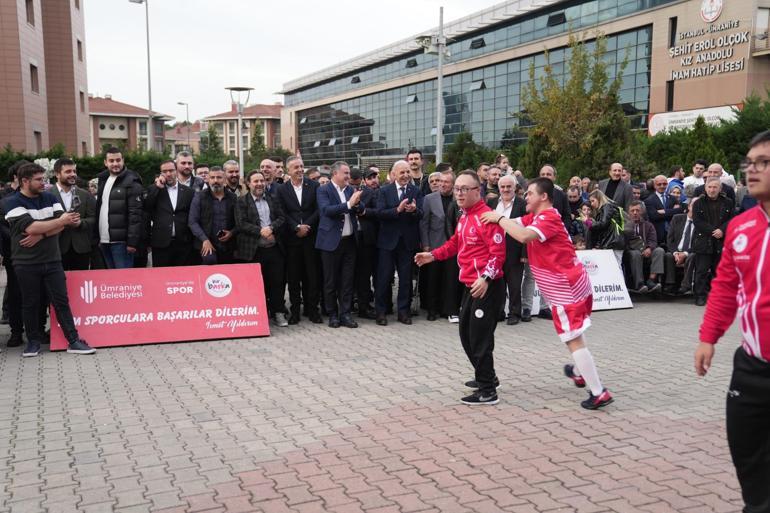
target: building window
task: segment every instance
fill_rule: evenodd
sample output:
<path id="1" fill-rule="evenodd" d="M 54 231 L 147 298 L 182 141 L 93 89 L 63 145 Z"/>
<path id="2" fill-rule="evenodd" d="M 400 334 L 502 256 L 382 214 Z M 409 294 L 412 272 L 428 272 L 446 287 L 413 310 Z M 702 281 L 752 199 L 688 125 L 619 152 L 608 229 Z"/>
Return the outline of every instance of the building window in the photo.
<path id="1" fill-rule="evenodd" d="M 100 130 L 104 130 L 106 127 L 107 126 L 103 123 L 100 123 L 99 126 Z"/>
<path id="2" fill-rule="evenodd" d="M 351 138 L 351 144 L 357 144 L 359 141 L 359 136 L 355 136 Z"/>
<path id="3" fill-rule="evenodd" d="M 472 40 L 470 45 L 470 49 L 479 49 L 485 47 L 486 45 L 484 38 L 479 38 Z"/>
<path id="4" fill-rule="evenodd" d="M 79 92 L 80 107 L 80 111 L 83 112 L 85 112 L 85 93 L 81 91 L 82 92 Z"/>
<path id="5" fill-rule="evenodd" d="M 307 121 L 307 117 L 303 117 L 302 119 L 301 117 L 299 124 L 305 124 Z"/>
<path id="6" fill-rule="evenodd" d="M 78 60 L 83 63 L 83 46 L 81 41 L 77 39 L 77 48 Z"/>
<path id="7" fill-rule="evenodd" d="M 230 135 L 229 138 L 229 145 L 232 149 L 233 148 L 236 146 L 236 136 L 234 135 Z"/>
<path id="8" fill-rule="evenodd" d="M 675 84 L 673 80 L 666 82 L 666 111 L 670 112 L 674 110 L 674 84 Z"/>
<path id="9" fill-rule="evenodd" d="M 27 23 L 35 27 L 35 19 L 34 0 L 25 0 L 26 8 L 26 13 Z"/>
<path id="10" fill-rule="evenodd" d="M 676 16 L 669 18 L 669 48 L 676 46 L 677 27 L 678 23 L 678 19 Z"/>
<path id="11" fill-rule="evenodd" d="M 121 124 L 117 126 L 120 131 L 124 131 L 125 130 L 125 126 L 123 124 Z"/>
<path id="12" fill-rule="evenodd" d="M 361 80 L 359 76 L 353 76 L 351 80 L 351 84 L 356 84 L 361 82 Z"/>
<path id="13" fill-rule="evenodd" d="M 81 141 L 81 156 L 86 156 L 87 154 L 87 145 L 85 141 Z"/>
<path id="14" fill-rule="evenodd" d="M 228 130 L 230 134 L 234 134 L 236 132 L 237 124 L 235 121 L 230 121 L 228 124 Z"/>
<path id="15" fill-rule="evenodd" d="M 80 8 L 80 0 L 74 0 L 74 2 L 75 8 L 79 10 Z"/>
<path id="16" fill-rule="evenodd" d="M 42 133 L 39 131 L 35 131 L 33 132 L 35 143 L 36 153 L 38 153 L 42 152 L 43 148 L 42 141 Z"/>
<path id="17" fill-rule="evenodd" d="M 547 26 L 552 27 L 560 25 L 566 23 L 566 16 L 564 12 L 554 14 L 550 15 L 547 21 Z"/>
<path id="18" fill-rule="evenodd" d="M 316 147 L 320 147 L 321 143 L 321 141 L 319 140 L 314 142 L 313 147 L 318 148 Z"/>
<path id="19" fill-rule="evenodd" d="M 413 58 L 406 61 L 406 68 L 410 68 L 417 67 L 417 60 Z"/>
<path id="20" fill-rule="evenodd" d="M 139 121 L 139 134 L 143 136 L 147 136 L 147 122 L 145 121 Z"/>
<path id="21" fill-rule="evenodd" d="M 484 81 L 483 80 L 479 80 L 471 83 L 469 90 L 472 91 L 487 89 Z"/>
<path id="22" fill-rule="evenodd" d="M 418 99 L 417 95 L 408 95 L 406 99 L 406 102 L 407 104 L 417 102 L 418 100 Z"/>
<path id="23" fill-rule="evenodd" d="M 34 93 L 39 93 L 39 84 L 38 67 L 33 64 L 30 64 L 30 68 L 31 88 Z"/>
<path id="24" fill-rule="evenodd" d="M 333 138 L 329 140 L 328 146 L 334 146 L 336 143 L 336 138 Z"/>

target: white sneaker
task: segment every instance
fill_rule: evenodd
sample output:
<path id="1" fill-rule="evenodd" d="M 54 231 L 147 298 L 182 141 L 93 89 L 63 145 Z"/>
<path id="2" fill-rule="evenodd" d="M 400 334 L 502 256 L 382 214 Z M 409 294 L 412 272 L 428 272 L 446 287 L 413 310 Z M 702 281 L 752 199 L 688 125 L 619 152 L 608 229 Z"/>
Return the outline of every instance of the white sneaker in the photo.
<path id="1" fill-rule="evenodd" d="M 448 317 L 448 322 L 451 323 L 459 323 L 459 317 L 453 315 Z"/>
<path id="2" fill-rule="evenodd" d="M 288 322 L 284 313 L 279 312 L 275 314 L 275 323 L 280 327 L 286 327 L 288 326 Z"/>

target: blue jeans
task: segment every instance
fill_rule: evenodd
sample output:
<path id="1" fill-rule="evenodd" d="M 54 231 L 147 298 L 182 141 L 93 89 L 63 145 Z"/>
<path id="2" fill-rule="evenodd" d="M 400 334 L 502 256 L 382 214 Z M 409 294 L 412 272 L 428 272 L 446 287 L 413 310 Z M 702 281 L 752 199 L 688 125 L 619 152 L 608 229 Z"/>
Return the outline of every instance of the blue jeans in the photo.
<path id="1" fill-rule="evenodd" d="M 132 268 L 134 263 L 134 254 L 127 251 L 127 243 L 103 243 L 99 246 L 104 257 L 107 268 L 112 269 Z"/>

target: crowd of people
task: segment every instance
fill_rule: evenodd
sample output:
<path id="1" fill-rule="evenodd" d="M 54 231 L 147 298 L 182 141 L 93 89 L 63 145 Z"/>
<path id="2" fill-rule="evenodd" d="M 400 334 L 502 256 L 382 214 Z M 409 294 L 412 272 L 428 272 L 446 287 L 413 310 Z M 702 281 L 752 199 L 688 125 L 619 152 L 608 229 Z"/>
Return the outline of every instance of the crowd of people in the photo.
<path id="1" fill-rule="evenodd" d="M 458 322 L 462 291 L 459 281 L 445 278 L 460 274 L 456 258 L 418 268 L 412 262 L 415 252 L 437 249 L 451 237 L 462 214 L 454 186 L 457 171 L 443 162 L 428 176 L 421 151 L 413 148 L 385 174 L 374 165 L 361 170 L 344 162 L 306 169 L 300 157 L 263 159 L 258 168 L 242 175 L 237 161 L 228 160 L 220 166 L 194 162 L 193 155 L 185 151 L 161 163 L 153 183 L 144 185 L 138 173 L 126 168 L 121 149 L 110 148 L 105 151 L 104 171 L 86 185 L 80 181 L 74 161 L 62 157 L 54 165 L 55 184 L 40 183 L 61 210 L 78 218 L 57 232 L 59 254 L 62 270 L 174 266 L 257 262 L 261 264 L 268 314 L 273 323 L 282 328 L 306 320 L 320 324 L 326 315 L 330 327 L 358 327 L 353 314 L 385 326 L 393 313 L 400 323 L 411 324 L 413 316 L 423 313 L 428 321 Z M 638 293 L 694 294 L 696 303 L 704 305 L 729 219 L 757 202 L 718 164 L 698 160 L 687 177 L 679 166 L 644 183 L 635 183 L 622 164 L 612 163 L 605 180 L 571 177 L 567 188 L 554 187 L 553 206 L 559 213 L 575 249 L 613 249 L 631 291 Z M 8 346 L 22 345 L 24 327 L 20 290 L 27 289 L 22 270 L 28 252 L 51 251 L 51 240 L 42 244 L 14 233 L 11 221 L 12 197 L 24 199 L 22 170 L 44 173 L 40 167 L 22 160 L 10 168 L 4 203 L 3 256 L 9 279 L 2 313 L 11 330 Z M 526 214 L 524 195 L 528 181 L 501 153 L 494 163 L 480 163 L 474 171 L 480 182 L 480 196 L 491 209 L 512 219 Z M 508 236 L 503 266 L 507 306 L 495 317 L 512 325 L 532 320 L 535 283 L 525 245 Z M 556 167 L 546 163 L 538 176 L 556 183 Z M 38 311 L 34 328 L 25 329 L 36 338 L 46 317 Z M 552 318 L 546 297 L 540 297 L 539 317 Z M 42 290 L 34 308 L 44 312 L 46 293 Z"/>

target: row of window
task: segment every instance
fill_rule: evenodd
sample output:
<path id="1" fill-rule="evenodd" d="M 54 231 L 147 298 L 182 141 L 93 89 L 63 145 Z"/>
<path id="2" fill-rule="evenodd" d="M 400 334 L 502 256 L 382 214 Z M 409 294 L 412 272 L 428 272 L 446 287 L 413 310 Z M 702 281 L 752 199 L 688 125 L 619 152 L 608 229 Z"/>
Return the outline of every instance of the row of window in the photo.
<path id="1" fill-rule="evenodd" d="M 309 166 L 340 158 L 354 161 L 358 156 L 393 155 L 401 154 L 411 146 L 417 146 L 429 153 L 434 151 L 436 129 L 435 122 L 435 100 L 436 80 L 431 80 L 298 112 L 298 134 L 300 151 Z M 536 72 L 545 69 L 546 57 L 541 54 L 460 73 L 446 78 L 444 85 L 444 126 L 445 143 L 450 145 L 456 135 L 464 131 L 471 131 L 476 141 L 491 147 L 497 147 L 507 139 L 524 137 L 516 130 L 520 124 L 522 87 L 529 83 L 529 66 L 534 64 Z M 640 129 L 646 126 L 649 102 L 651 27 L 642 28 L 608 37 L 605 59 L 608 64 L 608 74 L 612 79 L 618 74 L 620 65 L 627 56 L 628 60 L 619 95 L 620 101 L 634 128 Z M 569 49 L 556 49 L 549 54 L 551 63 L 569 58 Z M 559 70 L 561 81 L 567 76 L 563 65 Z"/>
<path id="2" fill-rule="evenodd" d="M 667 3 L 675 0 L 582 0 L 560 3 L 530 15 L 516 18 L 472 35 L 461 37 L 447 45 L 451 53 L 450 62 L 456 62 L 513 47 L 539 39 L 561 34 L 567 31 L 592 26 Z M 423 53 L 413 53 L 357 72 L 286 94 L 285 99 L 286 106 L 292 106 L 363 87 L 368 87 L 391 79 L 436 68 L 437 56 Z M 624 47 L 623 41 L 619 41 L 617 45 Z"/>

